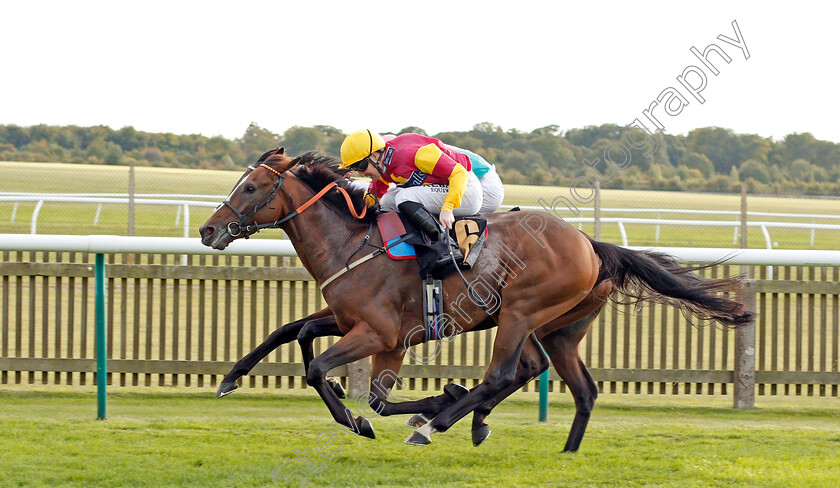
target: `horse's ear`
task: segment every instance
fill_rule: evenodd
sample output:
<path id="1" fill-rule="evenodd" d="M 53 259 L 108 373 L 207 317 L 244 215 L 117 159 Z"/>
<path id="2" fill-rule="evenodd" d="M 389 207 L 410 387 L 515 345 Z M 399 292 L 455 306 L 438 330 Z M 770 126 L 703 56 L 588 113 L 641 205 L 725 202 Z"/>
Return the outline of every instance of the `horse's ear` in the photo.
<path id="1" fill-rule="evenodd" d="M 258 158 L 257 163 L 261 163 L 265 161 L 267 158 L 271 156 L 276 152 L 277 148 L 274 148 L 264 153 Z"/>
<path id="2" fill-rule="evenodd" d="M 287 167 L 287 170 L 292 168 L 301 162 L 301 157 L 296 157 L 291 161 Z"/>
<path id="3" fill-rule="evenodd" d="M 276 155 L 284 155 L 284 147 L 280 146 L 281 147 L 276 147 L 264 153 L 258 158 L 257 163 L 262 163 L 271 156 Z"/>

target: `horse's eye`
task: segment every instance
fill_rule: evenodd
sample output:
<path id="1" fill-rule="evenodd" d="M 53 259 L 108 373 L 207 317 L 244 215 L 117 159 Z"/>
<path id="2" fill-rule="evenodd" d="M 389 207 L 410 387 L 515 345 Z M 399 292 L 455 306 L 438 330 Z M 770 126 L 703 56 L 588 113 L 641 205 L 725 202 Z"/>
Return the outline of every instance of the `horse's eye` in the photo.
<path id="1" fill-rule="evenodd" d="M 247 185 L 244 190 L 245 190 L 246 193 L 251 194 L 255 192 L 256 188 L 252 185 Z"/>

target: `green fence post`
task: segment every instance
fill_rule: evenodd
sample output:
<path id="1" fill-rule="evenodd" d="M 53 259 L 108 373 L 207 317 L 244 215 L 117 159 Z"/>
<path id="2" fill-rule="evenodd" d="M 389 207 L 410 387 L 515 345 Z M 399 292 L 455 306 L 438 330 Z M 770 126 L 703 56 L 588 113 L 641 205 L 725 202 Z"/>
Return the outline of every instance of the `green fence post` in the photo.
<path id="1" fill-rule="evenodd" d="M 540 373 L 540 422 L 548 422 L 548 372 L 551 368 L 551 363 L 549 363 L 549 368 Z M 545 349 L 540 343 L 540 350 L 545 358 L 548 359 L 548 355 L 545 351 Z"/>
<path id="2" fill-rule="evenodd" d="M 104 254 L 98 252 L 95 256 L 95 333 L 97 370 L 96 368 L 98 408 L 97 419 L 102 420 L 106 419 L 106 399 L 107 377 L 107 347 L 105 321 L 105 267 Z"/>
<path id="3" fill-rule="evenodd" d="M 539 422 L 547 422 L 548 406 L 549 380 L 549 375 L 550 365 L 548 369 L 539 375 Z M 541 344 L 539 344 L 541 352 L 545 359 L 548 360 L 548 356 L 545 350 Z"/>
<path id="4" fill-rule="evenodd" d="M 540 394 L 539 403 L 539 422 L 547 422 L 548 407 L 549 371 L 547 370 L 539 375 L 539 390 Z"/>

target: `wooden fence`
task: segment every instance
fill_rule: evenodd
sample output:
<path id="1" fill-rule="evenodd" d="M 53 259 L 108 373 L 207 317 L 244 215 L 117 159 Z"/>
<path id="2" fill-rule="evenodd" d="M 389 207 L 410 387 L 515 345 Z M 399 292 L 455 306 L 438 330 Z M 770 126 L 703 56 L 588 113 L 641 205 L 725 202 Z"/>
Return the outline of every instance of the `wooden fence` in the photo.
<path id="1" fill-rule="evenodd" d="M 107 336 L 109 385 L 213 387 L 238 359 L 262 341 L 276 327 L 325 307 L 315 282 L 294 258 L 251 256 L 188 256 L 168 254 L 111 254 L 107 256 Z M 0 384 L 53 385 L 94 384 L 94 254 L 4 251 L 0 255 Z M 581 355 L 604 393 L 697 394 L 731 394 L 735 361 L 734 332 L 714 326 L 692 327 L 677 309 L 660 306 L 611 305 L 606 308 L 581 346 Z M 707 272 L 708 276 L 729 276 L 746 270 L 755 274 L 747 289 L 759 315 L 755 335 L 756 393 L 760 395 L 838 395 L 840 373 L 838 368 L 840 273 L 839 267 L 775 267 L 770 280 L 767 267 L 718 266 Z M 426 365 L 408 358 L 400 374 L 410 390 L 437 390 L 451 380 L 473 386 L 482 376 L 490 355 L 494 330 L 460 335 Z M 298 345 L 289 343 L 270 355 L 245 380 L 245 388 L 305 388 Z M 335 341 L 335 337 L 316 340 L 316 355 Z M 418 347 L 419 356 L 430 356 L 435 349 L 434 343 Z M 552 370 L 551 390 L 563 390 L 563 384 Z M 345 367 L 333 371 L 338 376 L 346 375 Z"/>

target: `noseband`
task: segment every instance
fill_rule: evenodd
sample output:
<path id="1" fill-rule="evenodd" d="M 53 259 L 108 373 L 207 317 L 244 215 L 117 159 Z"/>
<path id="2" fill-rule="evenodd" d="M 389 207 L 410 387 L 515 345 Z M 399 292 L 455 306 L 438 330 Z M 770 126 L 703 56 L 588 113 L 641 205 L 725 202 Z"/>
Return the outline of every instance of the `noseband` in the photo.
<path id="1" fill-rule="evenodd" d="M 258 202 L 254 206 L 248 214 L 244 214 L 234 207 L 227 198 L 221 205 L 228 207 L 240 221 L 227 224 L 227 232 L 235 238 L 243 234 L 246 239 L 252 234 L 266 228 L 277 228 L 287 221 L 296 216 L 314 203 L 334 187 L 343 193 L 348 206 L 353 216 L 359 220 L 365 216 L 367 208 L 363 208 L 361 214 L 357 214 L 348 193 L 335 182 L 330 183 L 302 205 L 283 217 L 271 223 L 263 224 L 247 224 L 248 220 L 252 218 L 264 207 L 273 200 L 278 191 L 282 190 L 290 200 L 292 209 L 294 206 L 294 198 L 283 186 L 286 174 L 275 169 L 263 163 L 257 167 L 263 167 L 280 178 L 270 192 Z M 257 168 L 250 167 L 252 171 Z"/>

